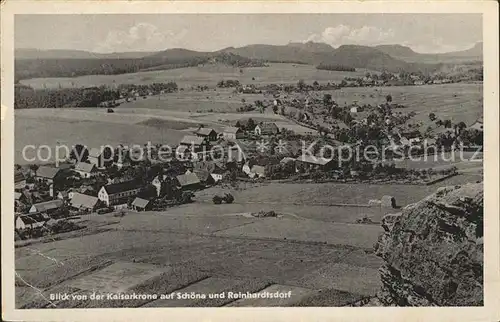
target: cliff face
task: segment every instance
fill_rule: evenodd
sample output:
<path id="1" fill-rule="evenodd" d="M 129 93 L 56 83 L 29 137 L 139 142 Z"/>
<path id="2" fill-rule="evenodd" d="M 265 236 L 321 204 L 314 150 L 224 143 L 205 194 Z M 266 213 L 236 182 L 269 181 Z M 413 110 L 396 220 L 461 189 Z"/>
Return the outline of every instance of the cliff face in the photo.
<path id="1" fill-rule="evenodd" d="M 394 306 L 483 306 L 483 183 L 451 187 L 441 188 L 434 194 L 414 204 L 405 207 L 401 213 L 386 215 L 381 223 L 385 232 L 381 235 L 375 248 L 377 253 L 385 262 L 380 269 L 383 286 L 375 301 L 378 305 Z"/>

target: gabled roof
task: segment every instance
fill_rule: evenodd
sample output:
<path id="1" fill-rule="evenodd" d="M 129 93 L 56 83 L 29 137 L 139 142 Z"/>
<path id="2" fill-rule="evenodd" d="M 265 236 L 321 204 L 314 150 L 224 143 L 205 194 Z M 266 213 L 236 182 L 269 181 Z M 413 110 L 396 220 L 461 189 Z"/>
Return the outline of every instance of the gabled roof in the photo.
<path id="1" fill-rule="evenodd" d="M 22 220 L 24 224 L 32 224 L 41 222 L 45 222 L 49 220 L 49 218 L 48 218 L 42 214 L 38 213 L 34 213 L 36 214 L 32 214 L 22 215 L 18 217 L 18 218 Z"/>
<path id="2" fill-rule="evenodd" d="M 132 206 L 143 208 L 146 208 L 150 201 L 148 200 L 137 197 L 136 197 L 132 203 Z"/>
<path id="3" fill-rule="evenodd" d="M 125 181 L 127 182 L 122 182 L 118 183 L 110 184 L 103 186 L 107 193 L 110 194 L 114 194 L 118 193 L 132 190 L 140 188 L 140 183 L 136 181 Z"/>
<path id="4" fill-rule="evenodd" d="M 96 170 L 96 168 L 94 164 L 87 163 L 83 162 L 78 162 L 75 166 L 75 171 L 79 171 L 83 172 L 90 173 Z"/>
<path id="5" fill-rule="evenodd" d="M 261 175 L 264 175 L 265 173 L 265 167 L 263 166 L 257 165 L 253 165 L 251 169 L 251 172 Z"/>
<path id="6" fill-rule="evenodd" d="M 59 199 L 55 199 L 57 200 L 52 200 L 44 202 L 34 204 L 32 207 L 36 207 L 35 208 L 37 212 L 41 212 L 51 210 L 56 209 L 62 206 L 63 206 L 63 201 Z"/>
<path id="7" fill-rule="evenodd" d="M 324 165 L 328 164 L 332 160 L 320 157 L 316 157 L 309 155 L 303 154 L 295 159 L 298 161 L 299 161 L 312 164 L 320 165 Z"/>
<path id="8" fill-rule="evenodd" d="M 285 157 L 279 161 L 281 162 L 279 163 L 283 163 L 294 162 L 295 160 L 295 159 L 290 157 Z"/>
<path id="9" fill-rule="evenodd" d="M 36 172 L 36 176 L 41 178 L 54 179 L 58 173 L 59 173 L 60 169 L 46 166 L 40 166 Z"/>
<path id="10" fill-rule="evenodd" d="M 210 128 L 200 128 L 196 131 L 195 132 L 196 134 L 204 136 L 208 136 L 213 133 L 212 132 L 216 134 L 216 131 L 214 129 Z"/>
<path id="11" fill-rule="evenodd" d="M 256 125 L 262 130 L 271 130 L 278 129 L 277 125 L 275 123 L 269 122 L 263 122 L 263 123 Z"/>
<path id="12" fill-rule="evenodd" d="M 179 183 L 182 187 L 200 183 L 200 181 L 198 177 L 195 173 L 189 173 L 187 174 L 183 174 L 176 177 Z"/>
<path id="13" fill-rule="evenodd" d="M 15 183 L 21 182 L 21 181 L 25 180 L 24 174 L 22 172 L 18 171 L 14 173 L 14 179 Z"/>
<path id="14" fill-rule="evenodd" d="M 211 179 L 210 173 L 209 171 L 203 170 L 194 170 L 194 172 L 200 181 L 203 182 L 209 180 L 210 177 Z"/>
<path id="15" fill-rule="evenodd" d="M 279 129 L 275 123 L 261 123 L 256 126 L 256 128 L 258 127 L 261 131 L 261 133 L 270 133 L 279 132 Z"/>
<path id="16" fill-rule="evenodd" d="M 226 127 L 223 132 L 226 133 L 236 134 L 237 132 L 241 132 L 241 129 L 237 127 Z"/>
<path id="17" fill-rule="evenodd" d="M 102 152 L 100 149 L 96 148 L 91 148 L 89 152 L 89 157 L 94 157 L 96 158 L 101 156 Z"/>
<path id="18" fill-rule="evenodd" d="M 215 165 L 212 171 L 210 172 L 213 174 L 224 174 L 226 171 L 220 166 L 216 164 L 213 165 Z"/>
<path id="19" fill-rule="evenodd" d="M 204 141 L 205 140 L 201 137 L 189 135 L 185 135 L 181 141 L 181 144 L 188 145 L 202 145 Z"/>
<path id="20" fill-rule="evenodd" d="M 71 205 L 76 208 L 94 208 L 98 201 L 97 197 L 87 195 L 75 192 L 73 195 L 72 199 L 70 201 Z"/>

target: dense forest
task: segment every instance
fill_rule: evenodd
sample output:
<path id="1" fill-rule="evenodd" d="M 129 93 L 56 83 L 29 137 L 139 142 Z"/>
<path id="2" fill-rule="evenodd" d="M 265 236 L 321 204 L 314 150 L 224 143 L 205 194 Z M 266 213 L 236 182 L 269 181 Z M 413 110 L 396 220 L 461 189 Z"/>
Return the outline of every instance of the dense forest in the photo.
<path id="1" fill-rule="evenodd" d="M 248 67 L 256 67 L 265 66 L 264 61 L 252 59 L 229 53 L 206 54 L 200 53 L 199 56 L 186 56 L 174 54 L 166 52 L 162 55 L 158 55 L 134 59 L 24 59 L 15 61 L 15 81 L 16 83 L 23 79 L 46 77 L 73 77 L 87 75 L 111 75 L 153 70 L 163 70 L 197 66 L 201 64 L 219 63 L 241 68 Z"/>
<path id="2" fill-rule="evenodd" d="M 103 102 L 113 101 L 134 96 L 130 93 L 136 93 L 140 96 L 145 96 L 151 93 L 156 94 L 162 92 L 175 92 L 179 88 L 175 82 L 167 83 L 156 83 L 145 85 L 121 85 L 116 89 L 111 89 L 106 86 L 86 88 L 71 88 L 49 89 L 36 90 L 27 86 L 16 84 L 14 92 L 14 109 L 35 108 L 51 108 L 74 107 L 97 107 Z"/>

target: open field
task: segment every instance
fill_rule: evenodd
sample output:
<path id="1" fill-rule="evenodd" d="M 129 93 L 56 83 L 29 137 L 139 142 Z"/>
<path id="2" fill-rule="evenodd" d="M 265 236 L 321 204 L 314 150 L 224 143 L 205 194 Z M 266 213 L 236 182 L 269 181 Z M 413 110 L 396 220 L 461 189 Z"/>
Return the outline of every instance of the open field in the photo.
<path id="1" fill-rule="evenodd" d="M 233 125 L 238 120 L 253 117 L 256 121 L 263 120 L 275 121 L 280 128 L 289 128 L 298 133 L 307 133 L 313 131 L 289 121 L 282 116 L 270 113 L 194 113 L 172 110 L 137 108 L 116 108 L 114 113 L 107 113 L 106 109 L 92 108 L 70 108 L 68 109 L 28 109 L 15 111 L 15 162 L 19 164 L 25 164 L 36 156 L 33 149 L 26 150 L 26 161 L 22 153 L 23 148 L 28 145 L 40 146 L 47 145 L 52 149 L 53 158 L 56 145 L 66 145 L 70 147 L 76 144 L 83 144 L 89 147 L 100 147 L 107 144 L 114 146 L 121 144 L 130 146 L 135 144 L 144 145 L 149 141 L 153 144 L 167 144 L 174 146 L 178 144 L 189 128 L 195 128 L 201 123 L 220 131 L 226 126 Z M 48 151 L 42 151 L 42 158 L 46 157 Z"/>
<path id="2" fill-rule="evenodd" d="M 375 105 L 385 103 L 387 95 L 391 95 L 394 103 L 405 105 L 408 107 L 400 111 L 406 113 L 414 110 L 417 114 L 413 120 L 429 123 L 428 114 L 434 112 L 438 118 L 445 119 L 450 119 L 454 124 L 462 121 L 469 125 L 475 121 L 483 112 L 483 89 L 481 84 L 455 83 L 457 84 L 411 86 L 377 87 L 358 87 L 344 88 L 340 90 L 329 91 L 333 99 L 341 106 L 356 102 L 360 105 L 367 104 Z"/>
<path id="3" fill-rule="evenodd" d="M 226 291 L 255 292 L 264 289 L 272 284 L 270 290 L 279 289 L 285 292 L 292 291 L 292 297 L 285 302 L 291 306 L 323 289 L 339 296 L 328 299 L 330 304 L 345 305 L 346 301 L 373 294 L 377 289 L 377 283 L 360 287 L 357 280 L 381 262 L 368 251 L 379 236 L 380 227 L 371 225 L 358 225 L 326 224 L 309 220 L 306 227 L 302 220 L 271 218 L 263 219 L 238 217 L 228 220 L 224 217 L 202 215 L 195 219 L 181 215 L 176 216 L 146 213 L 129 213 L 117 224 L 112 224 L 114 230 L 99 234 L 33 245 L 16 249 L 16 267 L 19 289 L 17 295 L 18 301 L 26 291 L 26 283 L 42 288 L 46 296 L 59 290 L 84 294 L 96 288 L 98 281 L 104 278 L 108 281 L 106 288 L 98 292 L 135 292 L 164 294 L 174 292 L 217 292 Z M 313 274 L 337 263 L 342 263 L 351 273 L 340 288 L 345 292 L 336 291 L 335 285 L 322 286 L 314 281 L 322 278 Z M 140 300 L 120 302 L 126 306 L 197 306 L 203 304 L 198 301 L 175 301 L 167 303 Z M 94 307 L 119 305 L 110 301 L 70 301 L 55 303 L 59 307 Z M 32 294 L 28 301 L 18 302 L 30 307 L 42 307 L 50 304 L 39 296 Z M 259 229 L 261 235 L 255 235 L 253 225 L 267 225 L 270 235 Z M 203 305 L 226 305 L 233 301 L 207 301 Z M 56 280 L 45 281 L 48 276 L 58 276 Z M 307 230 L 316 232 L 314 236 L 308 235 Z M 234 305 L 251 305 L 242 301 Z M 337 232 L 332 234 L 326 234 L 326 230 Z M 277 305 L 271 300 L 267 305 Z M 318 230 L 317 226 L 322 226 L 324 231 Z"/>
<path id="4" fill-rule="evenodd" d="M 22 80 L 21 83 L 35 88 L 57 88 L 62 87 L 66 88 L 77 87 L 88 87 L 105 85 L 110 86 L 121 84 L 148 84 L 158 82 L 166 82 L 175 81 L 181 88 L 200 85 L 216 86 L 217 82 L 223 79 L 233 79 L 238 80 L 243 84 L 282 83 L 295 83 L 302 78 L 307 82 L 319 81 L 317 82 L 340 81 L 345 77 L 351 77 L 364 76 L 367 70 L 359 69 L 355 72 L 347 72 L 320 70 L 311 65 L 289 64 L 282 64 L 274 63 L 266 67 L 255 67 L 243 69 L 243 73 L 240 73 L 240 69 L 226 66 L 211 66 L 193 67 L 168 70 L 143 72 L 115 75 L 90 75 L 71 78 L 67 77 L 55 78 L 39 78 Z"/>

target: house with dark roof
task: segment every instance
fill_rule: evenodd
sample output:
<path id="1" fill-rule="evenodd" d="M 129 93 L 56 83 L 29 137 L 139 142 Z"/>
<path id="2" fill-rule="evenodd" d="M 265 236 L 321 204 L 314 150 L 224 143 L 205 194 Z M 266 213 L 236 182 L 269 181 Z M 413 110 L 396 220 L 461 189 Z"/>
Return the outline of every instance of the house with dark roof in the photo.
<path id="1" fill-rule="evenodd" d="M 48 184 L 53 184 L 56 179 L 60 177 L 61 173 L 61 169 L 52 167 L 45 166 L 41 166 L 37 169 L 35 177 L 39 182 L 45 182 Z"/>
<path id="2" fill-rule="evenodd" d="M 215 184 L 223 179 L 223 176 L 226 171 L 219 166 L 216 163 L 212 170 L 211 168 L 210 174 L 214 181 Z"/>
<path id="3" fill-rule="evenodd" d="M 78 173 L 82 178 L 89 178 L 93 177 L 98 174 L 97 173 L 97 169 L 96 165 L 92 163 L 78 162 L 75 166 L 74 171 Z"/>
<path id="4" fill-rule="evenodd" d="M 194 132 L 196 136 L 198 136 L 204 138 L 207 142 L 216 141 L 217 139 L 217 133 L 214 129 L 201 127 L 201 128 Z"/>
<path id="5" fill-rule="evenodd" d="M 265 136 L 274 135 L 279 133 L 279 129 L 275 123 L 267 122 L 261 122 L 261 123 L 257 125 L 254 129 L 254 131 L 255 135 L 260 136 L 264 135 Z"/>
<path id="6" fill-rule="evenodd" d="M 69 202 L 71 207 L 77 210 L 81 210 L 91 212 L 95 211 L 96 208 L 99 200 L 97 197 L 87 195 L 76 192 L 72 193 L 72 197 Z"/>
<path id="7" fill-rule="evenodd" d="M 31 229 L 43 227 L 50 219 L 49 217 L 39 213 L 32 213 L 34 214 L 22 215 L 18 216 L 15 221 L 15 228 L 18 229 L 24 229 L 28 228 Z"/>
<path id="8" fill-rule="evenodd" d="M 240 139 L 244 137 L 244 133 L 240 128 L 236 127 L 225 127 L 222 134 L 225 139 L 233 140 L 236 139 Z"/>
<path id="9" fill-rule="evenodd" d="M 108 206 L 116 205 L 121 204 L 125 204 L 130 198 L 134 198 L 138 194 L 142 187 L 140 183 L 135 181 L 128 181 L 124 182 L 109 184 L 102 186 L 98 193 L 98 199 L 104 202 Z"/>
<path id="10" fill-rule="evenodd" d="M 23 173 L 19 171 L 16 171 L 14 175 L 15 190 L 19 190 L 24 188 L 26 185 L 26 179 Z"/>
<path id="11" fill-rule="evenodd" d="M 51 214 L 53 213 L 63 206 L 63 201 L 59 199 L 55 199 L 57 200 L 52 200 L 33 204 L 29 210 L 29 213 L 40 213 Z"/>
<path id="12" fill-rule="evenodd" d="M 132 203 L 131 206 L 132 209 L 136 211 L 143 211 L 150 210 L 151 206 L 151 202 L 148 200 L 137 197 L 136 197 Z"/>
<path id="13" fill-rule="evenodd" d="M 176 178 L 180 188 L 183 190 L 192 190 L 199 189 L 201 186 L 201 182 L 197 175 L 194 173 L 185 173 L 187 174 L 178 175 Z"/>

